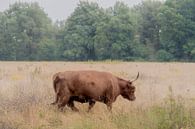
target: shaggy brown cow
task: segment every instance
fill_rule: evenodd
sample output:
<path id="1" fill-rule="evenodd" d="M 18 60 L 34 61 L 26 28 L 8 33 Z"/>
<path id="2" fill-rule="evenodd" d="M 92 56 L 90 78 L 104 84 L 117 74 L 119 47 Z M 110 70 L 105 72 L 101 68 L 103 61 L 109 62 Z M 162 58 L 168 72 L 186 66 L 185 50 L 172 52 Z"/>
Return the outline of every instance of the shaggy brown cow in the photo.
<path id="1" fill-rule="evenodd" d="M 67 104 L 73 110 L 77 111 L 79 110 L 75 107 L 73 102 L 76 101 L 83 103 L 89 102 L 89 106 L 88 111 L 94 106 L 96 101 L 104 102 L 110 111 L 112 108 L 112 103 L 115 102 L 116 98 L 120 95 L 121 95 L 125 98 L 133 102 L 136 98 L 134 93 L 135 91 L 135 87 L 133 86 L 133 82 L 138 79 L 139 75 L 139 72 L 135 80 L 131 81 L 128 81 L 118 77 L 106 72 L 92 71 L 64 71 L 66 72 L 62 72 L 56 73 L 53 77 L 53 84 L 56 95 L 56 100 L 53 104 L 57 104 L 58 108 L 62 108 Z"/>

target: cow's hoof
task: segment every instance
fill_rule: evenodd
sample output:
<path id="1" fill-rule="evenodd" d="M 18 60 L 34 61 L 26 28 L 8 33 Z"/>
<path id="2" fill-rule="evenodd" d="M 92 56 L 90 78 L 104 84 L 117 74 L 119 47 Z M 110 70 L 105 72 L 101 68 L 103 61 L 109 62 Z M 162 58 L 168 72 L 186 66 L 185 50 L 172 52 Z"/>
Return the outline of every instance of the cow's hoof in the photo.
<path id="1" fill-rule="evenodd" d="M 78 112 L 80 111 L 76 108 L 72 108 L 72 111 Z"/>
<path id="2" fill-rule="evenodd" d="M 56 105 L 58 103 L 54 102 L 49 105 Z"/>
<path id="3" fill-rule="evenodd" d="M 75 109 L 72 111 L 79 112 L 79 110 L 77 109 Z"/>

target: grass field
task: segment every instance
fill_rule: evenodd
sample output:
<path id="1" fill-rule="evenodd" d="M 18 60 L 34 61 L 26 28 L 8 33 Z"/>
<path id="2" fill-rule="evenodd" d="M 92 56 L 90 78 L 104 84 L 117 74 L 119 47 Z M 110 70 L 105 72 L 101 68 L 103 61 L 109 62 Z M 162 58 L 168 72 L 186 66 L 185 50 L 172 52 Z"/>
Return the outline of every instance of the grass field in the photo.
<path id="1" fill-rule="evenodd" d="M 0 129 L 195 129 L 195 63 L 149 63 L 133 62 L 133 63 L 113 61 L 107 61 L 105 62 L 79 62 L 75 63 L 71 62 L 0 62 Z M 91 112 L 87 113 L 88 105 L 76 103 L 76 105 L 80 110 L 80 112 L 73 112 L 67 107 L 63 112 L 59 112 L 56 108 L 49 105 L 50 103 L 54 101 L 55 96 L 52 84 L 52 75 L 57 72 L 67 70 L 94 70 L 110 72 L 125 79 L 134 79 L 139 71 L 141 77 L 135 82 L 136 88 L 136 95 L 137 99 L 133 102 L 126 100 L 119 96 L 117 100 L 113 105 L 112 113 L 108 111 L 105 105 L 97 102 Z"/>

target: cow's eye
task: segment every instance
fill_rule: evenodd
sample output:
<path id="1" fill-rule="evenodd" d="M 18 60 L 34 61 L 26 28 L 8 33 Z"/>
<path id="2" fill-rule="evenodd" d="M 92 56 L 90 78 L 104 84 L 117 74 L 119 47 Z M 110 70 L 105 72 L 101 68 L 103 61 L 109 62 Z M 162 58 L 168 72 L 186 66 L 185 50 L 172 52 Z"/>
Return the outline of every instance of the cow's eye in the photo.
<path id="1" fill-rule="evenodd" d="M 125 90 L 127 88 L 123 87 L 122 86 L 122 90 Z"/>

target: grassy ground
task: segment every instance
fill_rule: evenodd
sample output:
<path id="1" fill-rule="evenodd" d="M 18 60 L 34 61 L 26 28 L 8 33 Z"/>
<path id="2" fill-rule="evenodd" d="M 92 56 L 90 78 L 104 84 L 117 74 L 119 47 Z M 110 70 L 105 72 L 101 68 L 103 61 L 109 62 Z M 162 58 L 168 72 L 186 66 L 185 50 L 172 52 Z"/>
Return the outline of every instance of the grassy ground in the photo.
<path id="1" fill-rule="evenodd" d="M 140 62 L 131 63 L 114 61 L 114 62 L 106 61 L 108 62 L 79 62 L 75 63 L 71 62 L 0 62 L 0 129 L 109 129 L 107 128 L 114 129 L 195 129 L 195 64 L 191 63 L 138 63 Z M 56 108 L 49 105 L 50 103 L 54 101 L 54 93 L 52 83 L 52 75 L 57 72 L 68 70 L 82 70 L 96 70 L 109 72 L 126 79 L 134 79 L 138 71 L 140 72 L 140 77 L 135 84 L 137 86 L 136 93 L 137 101 L 131 102 L 120 97 L 117 100 L 113 105 L 113 109 L 112 113 L 108 112 L 106 106 L 101 103 L 97 103 L 90 113 L 87 113 L 88 104 L 82 104 L 76 103 L 76 105 L 80 110 L 80 112 L 72 112 L 69 108 L 65 108 L 64 112 L 59 112 Z"/>

